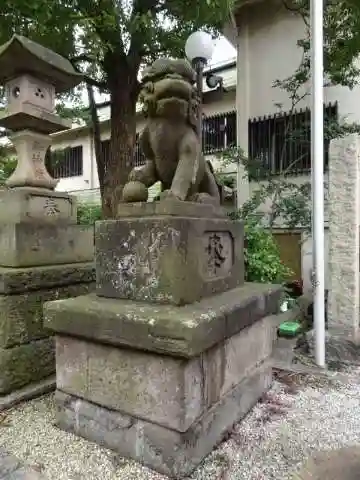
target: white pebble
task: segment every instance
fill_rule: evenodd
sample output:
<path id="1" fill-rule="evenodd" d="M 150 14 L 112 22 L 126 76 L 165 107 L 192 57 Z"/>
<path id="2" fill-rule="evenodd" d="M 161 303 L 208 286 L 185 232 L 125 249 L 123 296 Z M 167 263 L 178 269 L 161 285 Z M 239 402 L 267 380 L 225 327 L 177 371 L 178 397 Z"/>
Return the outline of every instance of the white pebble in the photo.
<path id="1" fill-rule="evenodd" d="M 360 443 L 360 385 L 355 383 L 330 385 L 326 382 L 312 382 L 301 386 L 297 393 L 285 393 L 283 385 L 276 381 L 266 397 L 266 402 L 258 404 L 246 418 L 236 426 L 230 438 L 211 453 L 190 478 L 194 480 L 206 480 L 220 478 L 235 480 L 290 480 L 295 470 L 307 457 L 316 451 Z M 30 465 L 42 470 L 48 480 L 164 480 L 168 478 L 149 470 L 132 461 L 120 458 L 117 454 L 53 427 L 55 412 L 53 396 L 49 395 L 23 404 L 9 412 L 5 422 L 0 423 L 0 445 Z M 354 369 L 354 379 L 360 371 Z"/>

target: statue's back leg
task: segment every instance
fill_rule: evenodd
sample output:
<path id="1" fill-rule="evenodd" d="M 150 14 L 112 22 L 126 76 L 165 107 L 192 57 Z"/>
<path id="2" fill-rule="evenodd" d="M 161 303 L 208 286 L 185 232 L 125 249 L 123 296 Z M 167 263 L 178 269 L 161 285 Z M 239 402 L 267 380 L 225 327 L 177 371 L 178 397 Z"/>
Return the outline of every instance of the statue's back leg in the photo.
<path id="1" fill-rule="evenodd" d="M 221 200 L 220 190 L 218 185 L 216 181 L 212 166 L 209 161 L 205 161 L 205 170 L 204 175 L 199 187 L 199 193 L 200 195 L 204 193 L 212 197 L 212 202 L 220 204 Z"/>

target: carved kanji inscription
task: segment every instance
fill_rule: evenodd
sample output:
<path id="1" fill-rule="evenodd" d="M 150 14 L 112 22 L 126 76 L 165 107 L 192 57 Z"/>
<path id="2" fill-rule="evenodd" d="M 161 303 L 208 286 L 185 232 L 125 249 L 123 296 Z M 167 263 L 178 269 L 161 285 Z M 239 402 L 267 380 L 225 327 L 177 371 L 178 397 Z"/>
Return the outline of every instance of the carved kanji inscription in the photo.
<path id="1" fill-rule="evenodd" d="M 229 231 L 208 231 L 204 233 L 203 240 L 204 256 L 203 271 L 204 276 L 210 278 L 224 277 L 229 274 L 233 264 L 233 239 Z"/>

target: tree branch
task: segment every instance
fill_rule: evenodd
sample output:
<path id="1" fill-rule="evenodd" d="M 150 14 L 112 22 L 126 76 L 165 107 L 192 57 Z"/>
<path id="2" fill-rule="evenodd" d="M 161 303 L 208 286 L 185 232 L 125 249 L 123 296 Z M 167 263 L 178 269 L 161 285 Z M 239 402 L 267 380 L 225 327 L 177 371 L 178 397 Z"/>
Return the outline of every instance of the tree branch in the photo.
<path id="1" fill-rule="evenodd" d="M 87 75 L 84 75 L 84 80 L 86 84 L 97 88 L 101 90 L 103 90 L 107 89 L 107 83 L 104 81 L 99 81 L 92 78 Z"/>
<path id="2" fill-rule="evenodd" d="M 77 56 L 76 56 L 69 59 L 69 60 L 73 65 L 78 63 L 83 62 L 93 63 L 96 60 L 88 56 L 87 54 L 82 54 Z"/>
<path id="3" fill-rule="evenodd" d="M 308 20 L 307 15 L 306 13 L 308 9 L 307 9 L 305 4 L 307 4 L 306 0 L 300 5 L 296 7 L 297 6 L 290 6 L 287 1 L 288 0 L 282 0 L 282 3 L 285 9 L 291 12 L 299 14 L 302 18 L 307 28 L 310 28 L 310 24 Z"/>
<path id="4" fill-rule="evenodd" d="M 143 40 L 143 36 L 141 31 L 136 31 L 132 33 L 129 50 L 128 57 L 131 67 L 137 71 L 140 66 L 142 58 L 145 53 L 145 49 Z M 150 11 L 152 16 L 155 16 L 159 8 L 159 0 L 134 0 L 133 8 L 130 22 L 134 21 L 137 16 L 143 15 Z"/>
<path id="5" fill-rule="evenodd" d="M 104 81 L 99 81 L 90 77 L 90 76 L 83 73 L 79 67 L 78 68 L 77 62 L 84 61 L 79 59 L 81 58 L 79 57 L 85 57 L 85 55 L 80 55 L 77 59 L 76 61 L 75 58 L 69 60 L 73 66 L 76 71 L 82 75 L 84 80 L 86 84 L 97 88 L 101 90 L 103 90 L 107 88 L 107 83 Z"/>

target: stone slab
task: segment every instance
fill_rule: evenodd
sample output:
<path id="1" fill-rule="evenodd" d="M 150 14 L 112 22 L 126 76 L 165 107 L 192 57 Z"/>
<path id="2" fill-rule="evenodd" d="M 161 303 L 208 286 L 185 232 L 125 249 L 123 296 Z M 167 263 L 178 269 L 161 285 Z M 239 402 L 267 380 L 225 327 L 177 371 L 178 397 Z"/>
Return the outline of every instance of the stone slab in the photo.
<path id="1" fill-rule="evenodd" d="M 137 217 L 166 216 L 198 218 L 222 218 L 226 216 L 224 209 L 210 204 L 179 201 L 167 199 L 162 201 L 148 202 L 122 203 L 119 205 L 117 217 Z"/>
<path id="2" fill-rule="evenodd" d="M 330 368 L 336 366 L 340 368 L 340 365 L 360 365 L 360 345 L 354 342 L 354 338 L 349 332 L 345 332 L 340 329 L 335 329 L 331 328 L 325 332 L 325 342 L 326 362 Z M 315 352 L 316 348 L 316 337 L 315 330 L 311 330 L 306 333 L 306 341 L 307 343 L 309 356 L 315 360 L 316 356 Z"/>
<path id="3" fill-rule="evenodd" d="M 28 467 L 23 465 L 23 464 L 18 458 L 4 450 L 5 449 L 0 448 L 0 480 L 45 480 L 45 477 L 41 474 Z"/>
<path id="4" fill-rule="evenodd" d="M 71 224 L 77 224 L 77 218 L 76 197 L 71 196 L 64 192 L 57 192 L 34 188 L 23 188 L 7 189 L 4 189 L 0 191 L 0 223 L 17 223 L 24 222 L 43 221 L 48 223 L 59 222 L 65 222 Z"/>
<path id="5" fill-rule="evenodd" d="M 35 107 L 31 104 L 23 103 L 16 112 L 9 113 L 5 110 L 0 116 L 0 125 L 5 128 L 15 132 L 23 130 L 25 124 L 27 129 L 46 134 L 53 134 L 71 128 L 71 123 L 68 119 L 63 119 L 57 115 Z"/>
<path id="6" fill-rule="evenodd" d="M 192 303 L 202 298 L 234 288 L 244 283 L 243 224 L 224 218 L 196 218 L 174 217 L 164 215 L 139 218 L 127 218 L 97 222 L 95 230 L 95 258 L 97 283 L 96 290 L 97 294 L 109 298 L 118 298 L 159 303 L 171 303 L 177 305 Z"/>
<path id="7" fill-rule="evenodd" d="M 118 348 L 107 345 L 102 345 L 73 338 L 60 336 L 56 336 L 56 358 L 57 388 L 67 393 L 75 395 L 92 402 L 184 433 L 193 422 L 242 380 L 253 367 L 271 356 L 274 334 L 273 324 L 265 318 L 198 356 L 189 360 L 130 349 Z"/>
<path id="8" fill-rule="evenodd" d="M 359 335 L 360 287 L 360 265 L 359 260 L 360 234 L 359 230 L 360 224 L 360 139 L 356 133 L 332 140 L 330 146 L 328 193 L 329 197 L 329 246 L 328 287 L 329 291 L 328 308 L 328 324 L 330 328 L 337 328 L 348 331 L 357 343 L 360 339 Z"/>
<path id="9" fill-rule="evenodd" d="M 271 370 L 267 365 L 263 364 L 250 374 L 249 377 L 235 387 L 191 426 L 186 432 L 182 433 L 111 410 L 105 408 L 77 397 L 57 391 L 56 400 L 58 409 L 57 416 L 57 425 L 61 428 L 116 451 L 122 456 L 132 458 L 161 473 L 179 479 L 189 475 L 223 438 L 229 429 L 238 421 L 245 416 L 266 390 L 270 387 L 272 379 Z"/>
<path id="10" fill-rule="evenodd" d="M 248 283 L 243 286 L 202 300 L 194 304 L 181 307 L 141 303 L 125 300 L 101 298 L 94 294 L 70 299 L 51 302 L 44 304 L 44 325 L 58 334 L 81 337 L 101 343 L 106 343 L 118 346 L 124 346 L 189 358 L 197 355 L 237 333 L 265 316 L 278 313 L 279 303 L 282 293 L 282 286 Z"/>
<path id="11" fill-rule="evenodd" d="M 56 287 L 51 289 L 28 292 L 20 294 L 8 295 L 0 295 L 0 348 L 10 348 L 10 347 L 42 338 L 48 337 L 50 333 L 43 325 L 43 303 L 48 301 L 69 298 L 90 293 L 92 284 L 87 283 Z"/>
<path id="12" fill-rule="evenodd" d="M 21 463 L 18 458 L 8 453 L 1 448 L 0 451 L 0 479 L 2 479 L 7 476 L 11 474 L 17 470 L 21 467 Z"/>
<path id="13" fill-rule="evenodd" d="M 319 452 L 306 462 L 302 469 L 294 475 L 293 480 L 358 480 L 360 477 L 360 445 L 349 446 L 334 450 Z"/>
<path id="14" fill-rule="evenodd" d="M 0 349 L 0 394 L 4 395 L 20 388 L 26 385 L 47 377 L 54 373 L 55 369 L 55 355 L 54 340 L 51 338 L 47 338 L 7 349 Z"/>
<path id="15" fill-rule="evenodd" d="M 0 267 L 0 294 L 7 295 L 19 294 L 49 288 L 71 285 L 95 282 L 95 265 L 91 262 L 84 262 L 84 263 L 52 265 L 33 267 L 16 268 L 10 267 Z"/>
<path id="16" fill-rule="evenodd" d="M 28 267 L 35 266 L 61 264 L 93 261 L 94 253 L 93 226 L 69 225 L 45 224 L 41 222 L 24 222 L 22 223 L 6 224 L 0 225 L 0 265 L 6 267 Z"/>
<path id="17" fill-rule="evenodd" d="M 0 395 L 0 412 L 11 408 L 15 406 L 20 403 L 39 397 L 55 390 L 56 388 L 56 379 L 55 374 L 49 377 L 28 385 L 10 393 L 5 395 Z"/>

